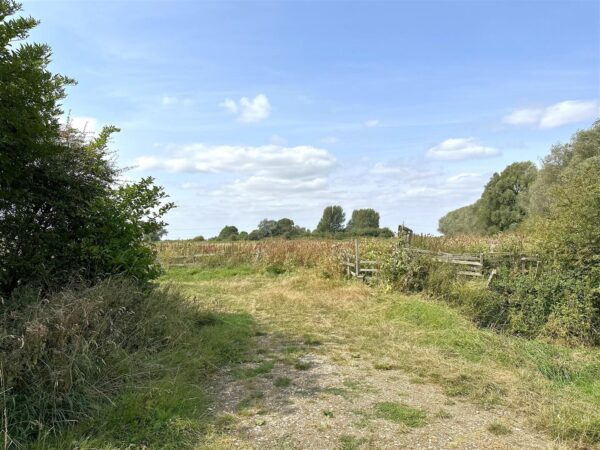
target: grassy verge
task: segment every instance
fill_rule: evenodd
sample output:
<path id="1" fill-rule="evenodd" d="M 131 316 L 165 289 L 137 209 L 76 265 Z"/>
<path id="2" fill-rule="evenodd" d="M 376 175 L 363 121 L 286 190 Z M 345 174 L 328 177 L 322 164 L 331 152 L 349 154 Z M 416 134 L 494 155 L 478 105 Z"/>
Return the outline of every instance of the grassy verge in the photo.
<path id="1" fill-rule="evenodd" d="M 526 416 L 534 426 L 561 440 L 587 445 L 600 443 L 600 350 L 587 348 L 570 348 L 535 340 L 522 339 L 477 328 L 454 307 L 417 296 L 391 294 L 356 283 L 319 277 L 315 271 L 300 270 L 274 278 L 261 274 L 205 282 L 199 277 L 179 278 L 191 294 L 217 288 L 219 310 L 251 313 L 269 326 L 271 331 L 300 339 L 310 335 L 324 344 L 317 351 L 335 348 L 331 357 L 341 365 L 362 354 L 373 358 L 373 370 L 403 370 L 411 375 L 413 382 L 438 384 L 451 397 L 462 398 L 489 408 L 502 407 Z"/>
<path id="2" fill-rule="evenodd" d="M 8 392 L 6 408 L 10 429 L 9 448 L 55 449 L 60 448 L 101 449 L 134 448 L 189 448 L 211 435 L 213 419 L 209 410 L 212 400 L 207 391 L 207 381 L 211 374 L 223 367 L 246 361 L 256 329 L 252 317 L 245 312 L 215 312 L 205 304 L 185 298 L 169 286 L 149 291 L 140 290 L 128 282 L 107 282 L 89 289 L 66 291 L 48 302 L 47 306 L 35 306 L 22 317 L 27 348 L 13 350 L 7 357 L 23 361 L 19 379 Z M 32 328 L 37 334 L 30 336 Z"/>

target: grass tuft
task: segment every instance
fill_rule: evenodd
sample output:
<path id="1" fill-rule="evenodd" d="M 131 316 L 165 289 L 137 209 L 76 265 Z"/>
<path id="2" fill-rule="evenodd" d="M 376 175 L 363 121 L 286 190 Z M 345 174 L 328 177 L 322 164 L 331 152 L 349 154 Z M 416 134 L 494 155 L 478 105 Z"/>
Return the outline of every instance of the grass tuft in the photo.
<path id="1" fill-rule="evenodd" d="M 375 405 L 375 412 L 378 417 L 397 423 L 403 424 L 409 427 L 420 427 L 426 425 L 426 414 L 423 410 L 400 403 L 394 402 L 382 402 Z"/>

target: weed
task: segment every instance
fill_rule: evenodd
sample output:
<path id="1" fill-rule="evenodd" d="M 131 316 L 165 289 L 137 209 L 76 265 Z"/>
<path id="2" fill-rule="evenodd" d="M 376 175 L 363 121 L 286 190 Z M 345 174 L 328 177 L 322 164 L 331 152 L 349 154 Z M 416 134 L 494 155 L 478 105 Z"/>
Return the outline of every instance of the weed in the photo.
<path id="1" fill-rule="evenodd" d="M 512 431 L 505 425 L 499 422 L 494 422 L 489 424 L 486 428 L 489 432 L 495 435 L 507 435 L 512 433 Z"/>
<path id="2" fill-rule="evenodd" d="M 366 438 L 358 438 L 354 436 L 350 435 L 342 435 L 339 439 L 339 450 L 356 450 L 366 443 Z"/>
<path id="3" fill-rule="evenodd" d="M 298 370 L 304 371 L 308 370 L 312 367 L 311 363 L 306 361 L 298 360 L 294 365 L 294 367 Z"/>
<path id="4" fill-rule="evenodd" d="M 423 410 L 400 403 L 392 402 L 382 402 L 375 405 L 375 412 L 378 417 L 397 423 L 403 424 L 409 427 L 418 427 L 426 425 L 426 414 Z"/>
<path id="5" fill-rule="evenodd" d="M 289 387 L 290 386 L 292 382 L 290 378 L 286 377 L 277 377 L 274 381 L 274 386 L 281 388 Z"/>

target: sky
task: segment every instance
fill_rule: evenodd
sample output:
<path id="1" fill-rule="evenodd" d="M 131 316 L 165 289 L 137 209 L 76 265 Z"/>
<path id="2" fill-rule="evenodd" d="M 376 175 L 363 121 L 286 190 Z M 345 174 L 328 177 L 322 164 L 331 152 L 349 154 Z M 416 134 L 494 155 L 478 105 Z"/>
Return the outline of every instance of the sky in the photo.
<path id="1" fill-rule="evenodd" d="M 111 142 L 118 165 L 128 168 L 124 176 L 132 180 L 152 175 L 178 206 L 168 216 L 168 238 L 213 237 L 226 224 L 251 232 L 261 219 L 291 218 L 299 225 L 314 229 L 326 205 L 341 204 L 349 219 L 352 209 L 373 208 L 381 214 L 381 225 L 395 230 L 402 223 L 421 233 L 436 233 L 438 219 L 449 211 L 477 200 L 490 176 L 512 162 L 530 160 L 538 163 L 554 143 L 568 141 L 575 131 L 590 126 L 600 113 L 600 1 L 268 1 L 60 1 L 24 0 L 24 13 L 42 21 L 32 32 L 30 40 L 49 44 L 53 51 L 51 70 L 78 80 L 62 106 L 74 125 L 93 133 L 110 124 L 122 129 Z"/>

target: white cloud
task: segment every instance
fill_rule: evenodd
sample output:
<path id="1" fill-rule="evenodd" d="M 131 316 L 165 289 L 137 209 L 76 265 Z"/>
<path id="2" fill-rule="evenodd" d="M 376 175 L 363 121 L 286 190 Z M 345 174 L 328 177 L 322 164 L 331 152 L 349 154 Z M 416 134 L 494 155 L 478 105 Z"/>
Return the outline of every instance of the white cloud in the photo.
<path id="1" fill-rule="evenodd" d="M 532 125 L 541 128 L 555 128 L 567 124 L 595 118 L 600 115 L 600 104 L 596 101 L 568 100 L 551 105 L 546 107 L 517 109 L 503 118 L 504 123 L 512 125 Z"/>
<path id="2" fill-rule="evenodd" d="M 379 124 L 379 120 L 373 119 L 366 121 L 364 125 L 369 128 L 377 127 Z"/>
<path id="3" fill-rule="evenodd" d="M 220 105 L 230 113 L 237 116 L 239 121 L 248 123 L 261 121 L 269 117 L 271 110 L 271 106 L 267 97 L 262 93 L 251 99 L 247 97 L 243 97 L 237 102 L 229 98 L 225 99 Z"/>
<path id="4" fill-rule="evenodd" d="M 136 159 L 135 163 L 138 168 L 144 170 L 158 169 L 173 172 L 209 172 L 216 173 L 225 172 L 249 174 L 259 176 L 300 177 L 312 177 L 329 172 L 335 164 L 336 158 L 324 149 L 307 146 L 285 147 L 274 145 L 269 145 L 254 147 L 230 146 L 210 146 L 202 144 L 192 144 L 180 148 L 176 155 L 170 158 L 162 158 L 155 156 L 143 156 Z"/>
<path id="5" fill-rule="evenodd" d="M 194 102 L 189 98 L 180 98 L 173 96 L 164 95 L 162 99 L 162 104 L 166 106 L 170 105 L 174 105 L 181 104 L 187 106 L 192 104 Z"/>
<path id="6" fill-rule="evenodd" d="M 334 144 L 338 142 L 338 139 L 334 136 L 326 136 L 322 138 L 321 141 L 324 144 L 330 144 L 328 145 Z"/>
<path id="7" fill-rule="evenodd" d="M 443 160 L 460 160 L 489 157 L 497 155 L 501 153 L 498 149 L 480 144 L 476 138 L 469 137 L 471 138 L 456 138 L 448 139 L 437 145 L 431 148 L 427 151 L 427 155 L 430 159 Z"/>

